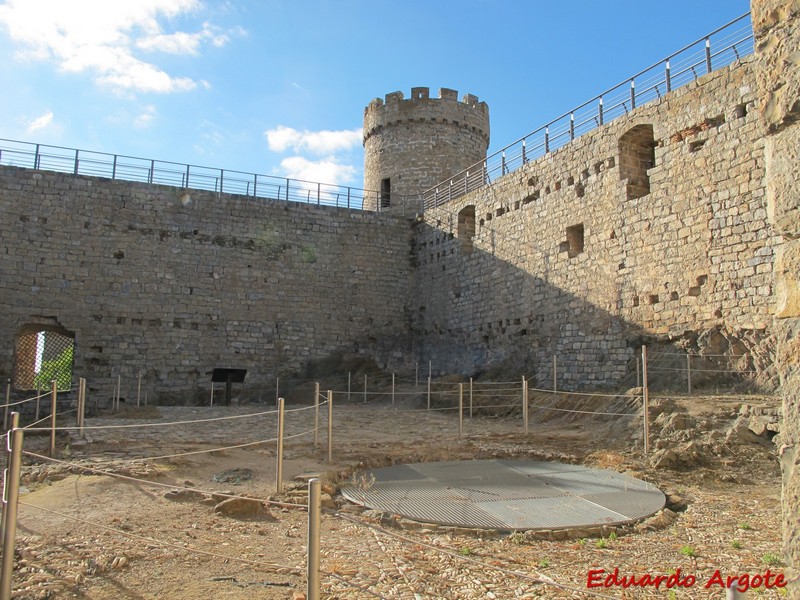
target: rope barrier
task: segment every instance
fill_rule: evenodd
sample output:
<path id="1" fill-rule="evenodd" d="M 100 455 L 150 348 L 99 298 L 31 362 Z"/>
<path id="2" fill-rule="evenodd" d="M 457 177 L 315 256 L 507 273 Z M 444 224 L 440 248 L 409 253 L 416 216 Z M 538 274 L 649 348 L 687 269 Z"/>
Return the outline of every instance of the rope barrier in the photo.
<path id="1" fill-rule="evenodd" d="M 243 415 L 235 415 L 205 419 L 198 419 L 182 421 L 164 422 L 156 422 L 116 425 L 100 425 L 84 426 L 83 430 L 108 429 L 129 429 L 151 427 L 171 426 L 176 425 L 192 424 L 214 422 L 262 416 L 272 414 L 277 414 L 278 410 L 273 410 Z M 67 427 L 57 428 L 57 430 L 77 430 L 81 428 L 76 426 L 74 427 Z M 295 412 L 299 410 L 305 410 L 303 409 L 294 409 L 284 412 Z M 32 429 L 33 432 L 38 429 Z"/>
<path id="2" fill-rule="evenodd" d="M 624 393 L 612 394 L 606 394 L 583 392 L 573 392 L 560 390 L 556 391 L 538 388 L 529 388 L 529 392 L 540 392 L 552 395 L 562 395 L 566 396 L 568 395 L 592 397 L 610 398 L 614 399 L 629 398 L 641 398 L 641 395 L 629 395 Z"/>
<path id="3" fill-rule="evenodd" d="M 454 550 L 440 547 L 393 532 L 359 520 L 330 509 L 324 509 L 325 512 L 346 521 L 372 530 L 389 537 L 408 543 L 424 547 L 439 553 L 444 554 L 461 561 L 477 565 L 484 569 L 497 571 L 509 575 L 536 583 L 553 586 L 563 590 L 580 593 L 596 597 L 614 599 L 615 597 L 590 591 L 584 588 L 578 588 L 559 583 L 550 578 L 538 573 L 534 576 L 481 561 L 461 554 Z"/>
<path id="4" fill-rule="evenodd" d="M 305 504 L 290 503 L 217 492 L 217 491 L 175 485 L 152 481 L 111 472 L 77 463 L 72 463 L 26 451 L 22 454 L 38 459 L 107 476 L 114 478 L 167 489 L 173 490 L 198 492 L 203 494 L 214 495 L 228 499 L 236 498 L 237 499 L 256 500 L 266 504 L 281 507 L 307 509 Z M 139 459 L 134 459 L 128 462 L 138 462 Z"/>
<path id="5" fill-rule="evenodd" d="M 598 415 L 617 416 L 635 416 L 639 413 L 625 413 L 607 412 L 587 411 L 571 409 L 563 409 L 551 407 L 547 407 L 538 405 L 529 405 L 529 409 L 530 408 L 545 410 L 551 410 L 561 412 L 584 414 Z"/>

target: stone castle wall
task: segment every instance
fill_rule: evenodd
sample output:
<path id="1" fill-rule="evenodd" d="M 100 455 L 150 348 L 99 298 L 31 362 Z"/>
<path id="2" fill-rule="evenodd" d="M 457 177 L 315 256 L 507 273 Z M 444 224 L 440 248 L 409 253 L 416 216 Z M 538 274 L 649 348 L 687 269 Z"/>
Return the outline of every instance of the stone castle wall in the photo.
<path id="1" fill-rule="evenodd" d="M 120 373 L 128 386 L 141 371 L 151 400 L 192 401 L 207 398 L 212 367 L 248 368 L 245 387 L 272 399 L 275 375 L 301 370 L 306 363 L 339 352 L 369 352 L 384 337 L 403 336 L 407 329 L 405 309 L 411 271 L 408 256 L 410 230 L 408 222 L 383 214 L 252 199 L 245 197 L 6 167 L 0 169 L 0 252 L 3 256 L 0 283 L 0 376 L 11 376 L 15 337 L 26 324 L 35 323 L 62 328 L 75 335 L 75 374 L 86 378 L 102 402 L 110 396 L 111 375 Z"/>
<path id="2" fill-rule="evenodd" d="M 642 335 L 683 338 L 691 345 L 705 331 L 715 330 L 743 351 L 753 350 L 770 338 L 774 234 L 768 223 L 762 134 L 758 125 L 752 58 L 710 74 L 573 141 L 564 147 L 438 209 L 427 211 L 414 239 L 417 270 L 412 306 L 422 359 L 433 358 L 443 371 L 471 372 L 508 358 L 525 365 L 541 384 L 550 384 L 552 355 L 563 364 L 560 386 L 618 383 L 632 371 L 632 359 Z"/>
<path id="3" fill-rule="evenodd" d="M 752 0 L 752 8 L 757 64 L 758 109 L 764 140 L 767 206 L 771 224 L 781 240 L 776 253 L 774 274 L 777 351 L 776 361 L 781 379 L 781 393 L 783 397 L 783 421 L 778 450 L 782 471 L 783 538 L 787 580 L 791 581 L 787 597 L 796 600 L 800 598 L 800 456 L 800 218 L 798 211 L 800 207 L 800 77 L 798 73 L 800 38 L 800 3 L 796 0 Z"/>
<path id="4" fill-rule="evenodd" d="M 384 101 L 376 97 L 365 109 L 363 133 L 365 159 L 364 190 L 382 190 L 382 182 L 388 178 L 390 185 L 390 198 L 384 200 L 384 206 L 395 206 L 407 200 L 412 201 L 427 189 L 484 159 L 489 143 L 489 113 L 487 104 L 468 93 L 458 102 L 457 91 L 443 88 L 439 93 L 439 98 L 429 98 L 429 88 L 413 88 L 409 99 L 403 99 L 403 92 L 387 94 Z"/>

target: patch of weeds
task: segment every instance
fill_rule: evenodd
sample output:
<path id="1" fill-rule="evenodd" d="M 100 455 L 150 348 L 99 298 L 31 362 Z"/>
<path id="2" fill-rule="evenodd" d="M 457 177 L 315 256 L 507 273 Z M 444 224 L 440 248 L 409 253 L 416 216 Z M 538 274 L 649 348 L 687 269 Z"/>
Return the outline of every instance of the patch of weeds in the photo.
<path id="1" fill-rule="evenodd" d="M 608 547 L 608 543 L 606 539 L 605 538 L 601 538 L 596 541 L 595 546 L 599 549 L 604 549 Z"/>
<path id="2" fill-rule="evenodd" d="M 581 546 L 584 546 L 586 543 L 586 538 L 581 538 L 578 540 L 578 544 Z"/>
<path id="3" fill-rule="evenodd" d="M 541 568 L 545 568 L 549 567 L 550 564 L 548 559 L 546 558 L 541 558 L 538 562 L 538 566 Z"/>
<path id="4" fill-rule="evenodd" d="M 307 263 L 315 263 L 317 260 L 317 256 L 315 248 L 310 246 L 303 246 L 300 250 L 300 254 L 303 261 Z"/>
<path id="5" fill-rule="evenodd" d="M 467 546 L 463 546 L 459 551 L 459 554 L 463 556 L 471 556 L 473 553 L 473 549 Z"/>
<path id="6" fill-rule="evenodd" d="M 752 530 L 752 528 L 748 523 L 744 522 L 740 522 L 739 524 L 738 522 L 738 528 L 744 530 Z"/>
<path id="7" fill-rule="evenodd" d="M 742 548 L 742 545 L 740 541 L 738 540 L 733 540 L 731 543 L 731 547 L 738 550 Z"/>
<path id="8" fill-rule="evenodd" d="M 617 536 L 616 532 L 611 532 L 608 537 L 609 542 L 610 541 L 614 541 L 616 540 L 618 536 Z"/>
<path id="9" fill-rule="evenodd" d="M 681 554 L 687 557 L 696 557 L 697 555 L 694 549 L 690 546 L 683 546 L 680 550 Z"/>
<path id="10" fill-rule="evenodd" d="M 772 566 L 782 566 L 783 562 L 781 556 L 777 554 L 773 553 L 767 553 L 761 558 L 765 565 Z"/>
<path id="11" fill-rule="evenodd" d="M 514 544 L 518 545 L 522 545 L 525 541 L 525 537 L 523 533 L 518 531 L 513 531 L 508 537 L 508 541 Z"/>

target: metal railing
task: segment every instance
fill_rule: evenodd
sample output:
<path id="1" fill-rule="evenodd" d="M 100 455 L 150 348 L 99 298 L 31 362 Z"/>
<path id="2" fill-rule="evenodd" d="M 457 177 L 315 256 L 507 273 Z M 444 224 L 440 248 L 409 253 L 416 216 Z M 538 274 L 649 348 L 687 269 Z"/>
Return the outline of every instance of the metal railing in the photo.
<path id="1" fill-rule="evenodd" d="M 746 13 L 597 96 L 564 114 L 452 177 L 423 192 L 422 206 L 427 210 L 489 184 L 497 178 L 519 169 L 529 162 L 550 153 L 580 136 L 630 112 L 638 106 L 661 97 L 665 94 L 695 80 L 701 76 L 723 67 L 753 52 L 753 37 L 750 13 Z"/>
<path id="2" fill-rule="evenodd" d="M 290 202 L 295 202 L 354 209 L 360 209 L 372 205 L 381 210 L 380 193 L 350 187 L 222 169 L 55 146 L 0 138 L 0 165 L 46 170 L 73 174 L 202 190 Z"/>

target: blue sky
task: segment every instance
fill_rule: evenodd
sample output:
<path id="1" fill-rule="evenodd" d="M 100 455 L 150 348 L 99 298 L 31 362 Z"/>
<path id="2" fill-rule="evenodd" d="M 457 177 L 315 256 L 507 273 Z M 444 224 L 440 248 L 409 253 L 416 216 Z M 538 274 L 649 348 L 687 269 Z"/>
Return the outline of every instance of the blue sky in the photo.
<path id="1" fill-rule="evenodd" d="M 0 137 L 4 138 L 362 187 L 363 161 L 360 132 L 364 108 L 371 99 L 399 89 L 408 96 L 412 87 L 449 88 L 476 95 L 490 105 L 491 153 L 749 10 L 747 0 L 658 0 L 548 2 L 529 0 L 294 0 L 6 0 L 0 4 L 0 81 L 5 92 L 0 107 Z"/>

